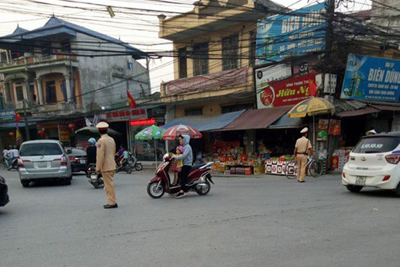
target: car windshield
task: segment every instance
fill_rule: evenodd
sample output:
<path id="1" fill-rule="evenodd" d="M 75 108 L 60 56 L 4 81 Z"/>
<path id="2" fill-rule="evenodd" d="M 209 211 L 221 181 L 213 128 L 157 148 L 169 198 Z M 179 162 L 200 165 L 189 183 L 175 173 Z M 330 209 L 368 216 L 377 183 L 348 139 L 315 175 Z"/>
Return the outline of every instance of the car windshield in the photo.
<path id="1" fill-rule="evenodd" d="M 20 154 L 22 156 L 38 156 L 55 155 L 59 155 L 63 154 L 61 148 L 58 144 L 52 143 L 34 143 L 30 144 L 25 144 L 21 147 Z"/>
<path id="2" fill-rule="evenodd" d="M 400 138 L 398 137 L 373 137 L 371 138 L 365 138 L 360 141 L 354 149 L 353 152 L 356 153 L 381 153 L 388 152 L 393 150 L 398 146 L 400 142 Z"/>

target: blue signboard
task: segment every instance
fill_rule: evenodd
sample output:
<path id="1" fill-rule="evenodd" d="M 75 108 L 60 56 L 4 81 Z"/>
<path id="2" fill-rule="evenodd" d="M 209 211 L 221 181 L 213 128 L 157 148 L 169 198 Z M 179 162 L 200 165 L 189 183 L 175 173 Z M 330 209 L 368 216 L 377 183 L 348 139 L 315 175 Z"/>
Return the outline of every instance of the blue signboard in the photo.
<path id="1" fill-rule="evenodd" d="M 280 61 L 288 57 L 299 56 L 306 54 L 304 53 L 321 51 L 325 49 L 325 40 L 327 24 L 326 17 L 326 12 L 327 2 L 323 2 L 318 4 L 290 12 L 286 15 L 275 15 L 262 20 L 258 22 L 257 27 L 256 54 L 256 64 L 259 65 Z"/>
<path id="2" fill-rule="evenodd" d="M 0 110 L 0 120 L 8 120 L 15 119 L 15 110 L 13 109 L 8 109 L 6 110 Z"/>
<path id="3" fill-rule="evenodd" d="M 389 59 L 349 54 L 347 62 L 346 71 L 341 94 L 341 99 L 351 99 L 368 100 L 390 102 L 398 102 L 400 93 L 400 61 Z"/>

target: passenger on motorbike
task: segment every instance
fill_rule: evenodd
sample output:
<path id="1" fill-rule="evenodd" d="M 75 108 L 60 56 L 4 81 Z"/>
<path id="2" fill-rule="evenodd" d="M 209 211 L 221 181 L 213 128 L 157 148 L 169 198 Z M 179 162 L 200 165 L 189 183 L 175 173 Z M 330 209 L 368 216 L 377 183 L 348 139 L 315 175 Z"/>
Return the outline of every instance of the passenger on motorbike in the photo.
<path id="1" fill-rule="evenodd" d="M 10 167 L 11 165 L 14 160 L 15 159 L 19 157 L 19 152 L 17 148 L 17 146 L 13 146 L 12 149 L 9 150 L 9 154 L 8 161 Z"/>
<path id="2" fill-rule="evenodd" d="M 120 164 L 121 168 L 123 165 L 124 167 L 125 161 L 126 163 L 129 157 L 129 151 L 126 150 L 123 152 L 123 156 L 121 160 L 120 159 Z"/>
<path id="3" fill-rule="evenodd" d="M 91 138 L 87 141 L 90 143 L 89 148 L 88 146 L 86 150 L 87 158 L 87 166 L 89 166 L 91 164 L 96 164 L 97 150 L 96 144 L 96 140 L 93 138 Z"/>

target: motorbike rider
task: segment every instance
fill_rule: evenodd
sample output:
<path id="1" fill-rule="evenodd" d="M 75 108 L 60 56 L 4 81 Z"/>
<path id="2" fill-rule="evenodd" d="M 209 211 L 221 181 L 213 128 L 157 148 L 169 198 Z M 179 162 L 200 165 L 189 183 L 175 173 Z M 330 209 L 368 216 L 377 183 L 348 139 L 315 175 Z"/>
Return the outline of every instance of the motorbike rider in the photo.
<path id="1" fill-rule="evenodd" d="M 19 152 L 17 148 L 18 147 L 14 145 L 11 149 L 11 145 L 10 147 L 9 154 L 8 152 L 9 156 L 8 161 L 10 167 L 12 164 L 13 160 L 19 157 Z"/>
<path id="2" fill-rule="evenodd" d="M 193 156 L 192 149 L 189 143 L 190 141 L 190 136 L 185 134 L 182 134 L 178 136 L 179 144 L 184 147 L 183 154 L 178 156 L 178 155 L 173 156 L 172 158 L 178 160 L 183 160 L 183 165 L 179 174 L 180 181 L 181 185 L 181 190 L 176 194 L 175 198 L 182 198 L 184 197 L 186 192 L 188 191 L 186 185 L 186 180 L 190 172 L 193 162 Z"/>
<path id="3" fill-rule="evenodd" d="M 2 154 L 3 158 L 2 157 L 3 162 L 4 164 L 7 158 L 7 154 L 9 153 L 9 150 L 5 147 L 3 151 L 2 150 Z"/>
<path id="4" fill-rule="evenodd" d="M 91 144 L 87 147 L 86 151 L 87 155 L 87 166 L 89 166 L 91 164 L 96 164 L 97 149 L 96 147 L 97 143 L 95 139 L 93 138 L 91 138 L 87 141 Z"/>
<path id="5" fill-rule="evenodd" d="M 121 162 L 124 154 L 125 149 L 124 149 L 123 145 L 120 145 L 120 149 L 118 151 L 115 155 L 115 160 L 118 167 L 121 167 L 122 166 Z"/>

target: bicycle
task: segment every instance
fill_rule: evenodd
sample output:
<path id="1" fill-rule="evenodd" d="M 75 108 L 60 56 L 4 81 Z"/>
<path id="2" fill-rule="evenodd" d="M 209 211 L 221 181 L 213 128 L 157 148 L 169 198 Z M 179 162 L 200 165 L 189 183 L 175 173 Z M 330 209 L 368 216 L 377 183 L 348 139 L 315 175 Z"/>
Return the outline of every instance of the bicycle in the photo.
<path id="1" fill-rule="evenodd" d="M 307 171 L 307 174 L 313 176 L 311 177 L 316 178 L 322 175 L 323 169 L 321 162 L 317 161 L 315 161 L 312 157 L 308 156 L 307 157 L 307 162 L 305 167 Z M 297 178 L 297 161 L 294 160 L 290 162 L 294 164 L 289 163 L 286 167 L 286 176 L 288 179 L 292 179 Z"/>

